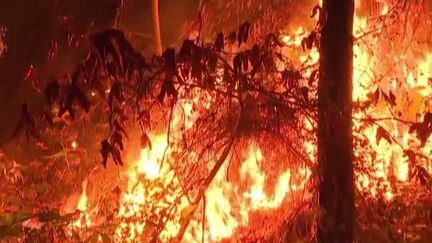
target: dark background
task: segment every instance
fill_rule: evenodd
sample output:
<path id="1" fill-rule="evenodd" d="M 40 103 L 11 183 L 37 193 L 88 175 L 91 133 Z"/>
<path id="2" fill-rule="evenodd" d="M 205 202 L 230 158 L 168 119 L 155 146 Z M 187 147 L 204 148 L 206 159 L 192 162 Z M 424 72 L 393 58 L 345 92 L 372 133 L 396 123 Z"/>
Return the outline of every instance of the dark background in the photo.
<path id="1" fill-rule="evenodd" d="M 28 103 L 30 108 L 34 110 L 43 104 L 42 95 L 36 91 L 35 86 L 43 90 L 45 84 L 50 77 L 59 76 L 73 69 L 79 60 L 84 56 L 86 48 L 85 39 L 80 41 L 81 45 L 77 48 L 70 47 L 67 42 L 68 33 L 76 33 L 83 36 L 87 33 L 112 26 L 119 0 L 0 0 L 0 27 L 6 27 L 5 41 L 7 46 L 7 51 L 0 60 L 0 146 L 9 141 L 12 132 L 18 119 L 20 107 L 24 102 Z M 128 33 L 138 49 L 144 52 L 151 49 L 153 32 L 152 25 L 151 0 L 127 0 L 127 5 L 123 12 L 120 27 Z M 198 0 L 184 0 L 180 1 L 160 0 L 160 22 L 164 47 L 176 44 L 181 36 L 185 22 L 196 19 L 197 13 Z M 36 83 L 24 79 L 26 71 L 31 64 L 36 67 Z M 52 41 L 56 41 L 58 45 L 58 52 L 52 62 L 47 62 L 48 53 Z"/>

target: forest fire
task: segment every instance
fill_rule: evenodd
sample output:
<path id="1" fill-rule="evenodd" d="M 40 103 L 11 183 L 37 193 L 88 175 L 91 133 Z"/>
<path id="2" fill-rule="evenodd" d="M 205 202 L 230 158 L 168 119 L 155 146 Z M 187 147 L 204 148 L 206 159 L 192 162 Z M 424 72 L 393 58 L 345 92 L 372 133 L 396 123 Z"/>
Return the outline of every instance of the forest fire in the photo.
<path id="1" fill-rule="evenodd" d="M 61 228 L 58 239 L 106 242 L 309 242 L 317 232 L 318 204 L 322 204 L 317 192 L 322 175 L 319 151 L 318 133 L 320 83 L 323 78 L 320 63 L 323 7 L 320 0 L 308 21 L 298 21 L 264 37 L 251 40 L 251 35 L 259 32 L 259 27 L 245 22 L 238 29 L 226 35 L 221 31 L 210 44 L 201 39 L 202 22 L 197 36 L 186 40 L 177 48 L 168 48 L 160 55 L 145 59 L 128 40 L 129 36 L 115 28 L 89 35 L 90 51 L 72 74 L 49 81 L 43 93 L 48 103 L 40 120 L 30 117 L 28 107 L 23 105 L 18 131 L 23 130 L 28 140 L 33 137 L 47 150 L 36 127 L 36 122 L 54 114 L 57 120 L 49 122 L 55 125 L 62 122 L 60 136 L 50 132 L 51 137 L 60 137 L 63 151 L 49 156 L 41 156 L 53 164 L 64 159 L 67 173 L 56 175 L 63 179 L 64 174 L 71 173 L 80 159 L 95 160 L 88 151 L 94 150 L 102 156 L 102 163 L 95 169 L 75 170 L 84 177 L 78 191 L 74 188 L 55 214 L 43 215 L 33 213 L 11 221 L 0 215 L 0 238 L 9 236 L 19 219 L 25 229 L 40 230 L 45 225 Z M 367 242 L 371 229 L 382 221 L 362 211 L 368 204 L 379 209 L 381 220 L 390 209 L 398 212 L 409 206 L 404 197 L 423 203 L 431 198 L 425 192 L 431 192 L 432 144 L 429 138 L 432 133 L 432 53 L 430 36 L 426 29 L 431 23 L 423 1 L 357 1 L 353 17 L 352 98 L 352 128 L 354 180 L 356 202 L 358 229 L 360 242 Z M 411 231 L 427 228 L 427 223 L 392 215 L 391 232 L 387 242 L 400 238 L 401 242 L 417 239 Z M 22 168 L 14 162 L 11 168 L 2 166 L 8 183 L 23 181 Z M 90 132 L 81 126 L 72 127 L 76 120 L 91 123 L 105 123 Z M 0 59 L 2 56 L 3 36 L 0 32 Z M 208 16 L 200 12 L 200 21 Z M 95 150 L 94 140 L 101 144 Z"/>

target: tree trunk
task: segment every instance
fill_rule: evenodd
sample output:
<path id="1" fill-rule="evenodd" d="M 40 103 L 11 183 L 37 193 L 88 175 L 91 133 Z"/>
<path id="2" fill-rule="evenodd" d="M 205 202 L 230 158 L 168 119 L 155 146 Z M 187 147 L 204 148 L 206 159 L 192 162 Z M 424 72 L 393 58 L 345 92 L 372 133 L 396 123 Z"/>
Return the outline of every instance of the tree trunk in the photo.
<path id="1" fill-rule="evenodd" d="M 318 242 L 333 243 L 353 242 L 354 208 L 354 191 L 352 137 L 352 96 L 353 28 L 354 0 L 323 0 L 323 12 L 325 16 L 321 35 L 320 54 L 320 70 L 318 96 L 319 119 L 318 124 L 318 163 L 320 171 L 319 200 L 322 211 L 321 217 L 318 223 L 318 231 L 317 238 Z"/>
<path id="2" fill-rule="evenodd" d="M 159 0 L 152 0 L 152 6 L 153 18 L 154 38 L 154 42 L 155 54 L 161 57 L 163 50 L 161 38 L 160 28 L 159 11 Z"/>

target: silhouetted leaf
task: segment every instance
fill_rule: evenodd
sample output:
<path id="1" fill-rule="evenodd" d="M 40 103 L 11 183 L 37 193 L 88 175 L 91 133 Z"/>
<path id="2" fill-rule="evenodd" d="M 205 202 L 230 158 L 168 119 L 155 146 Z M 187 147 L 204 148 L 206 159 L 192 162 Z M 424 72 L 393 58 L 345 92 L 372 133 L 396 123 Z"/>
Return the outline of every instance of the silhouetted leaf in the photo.
<path id="1" fill-rule="evenodd" d="M 116 165 L 118 165 L 123 166 L 124 164 L 123 159 L 122 159 L 120 150 L 116 147 L 112 147 L 111 151 L 112 157 Z"/>
<path id="2" fill-rule="evenodd" d="M 170 95 L 174 97 L 177 97 L 178 94 L 176 89 L 175 88 L 173 83 L 172 80 L 166 78 L 162 86 L 159 94 L 157 98 L 160 103 L 162 103 L 163 102 L 166 95 Z"/>
<path id="3" fill-rule="evenodd" d="M 390 91 L 389 94 L 389 101 L 391 106 L 395 106 L 396 104 L 396 98 L 392 91 Z"/>
<path id="4" fill-rule="evenodd" d="M 240 53 L 236 55 L 233 60 L 233 64 L 234 70 L 236 75 L 239 75 L 240 74 L 242 69 L 243 57 L 242 53 Z"/>
<path id="5" fill-rule="evenodd" d="M 228 36 L 228 40 L 230 41 L 230 44 L 234 44 L 235 43 L 237 39 L 237 35 L 235 31 L 231 32 Z"/>
<path id="6" fill-rule="evenodd" d="M 78 84 L 79 79 L 82 73 L 82 67 L 83 66 L 79 65 L 78 66 L 73 72 L 71 78 L 71 83 L 74 85 Z"/>
<path id="7" fill-rule="evenodd" d="M 239 46 L 243 43 L 247 42 L 249 34 L 250 25 L 247 21 L 240 26 L 238 36 L 237 35 L 238 46 Z"/>
<path id="8" fill-rule="evenodd" d="M 117 81 L 113 83 L 110 89 L 109 95 L 108 98 L 108 103 L 111 110 L 112 110 L 113 104 L 114 99 L 120 102 L 124 101 L 123 100 L 123 97 L 122 86 L 120 82 Z"/>
<path id="9" fill-rule="evenodd" d="M 106 169 L 107 162 L 109 155 L 111 152 L 111 146 L 109 142 L 106 139 L 101 142 L 101 147 L 100 152 L 102 156 L 102 164 Z"/>
<path id="10" fill-rule="evenodd" d="M 317 32 L 313 31 L 308 35 L 310 36 L 303 38 L 301 44 L 303 51 L 309 50 L 312 49 L 313 45 L 316 40 L 316 33 Z"/>
<path id="11" fill-rule="evenodd" d="M 410 181 L 412 179 L 414 175 L 413 171 L 413 167 L 414 169 L 416 165 L 416 155 L 414 151 L 410 150 L 405 150 L 404 153 L 405 156 L 408 157 L 409 164 L 408 169 L 408 177 Z"/>
<path id="12" fill-rule="evenodd" d="M 214 47 L 213 47 L 215 51 L 220 51 L 224 49 L 224 36 L 222 32 L 221 32 L 217 35 L 214 45 Z"/>
<path id="13" fill-rule="evenodd" d="M 90 35 L 90 40 L 94 49 L 99 57 L 101 63 L 107 64 L 108 57 L 111 57 L 114 62 L 115 66 L 115 70 L 111 69 L 110 74 L 115 75 L 117 70 L 124 74 L 126 70 L 126 62 L 131 61 L 125 57 L 133 58 L 140 54 L 135 52 L 132 46 L 129 42 L 125 37 L 123 32 L 114 28 Z"/>
<path id="14" fill-rule="evenodd" d="M 59 116 L 61 116 L 67 111 L 70 115 L 73 120 L 75 118 L 73 106 L 75 102 L 79 102 L 77 103 L 87 112 L 89 112 L 90 106 L 90 102 L 87 97 L 81 89 L 76 85 L 71 84 L 67 86 L 66 90 L 65 97 L 64 96 L 60 105 Z"/>
<path id="15" fill-rule="evenodd" d="M 218 58 L 216 54 L 212 53 L 209 54 L 208 65 L 211 72 L 215 72 L 216 70 Z"/>
<path id="16" fill-rule="evenodd" d="M 44 91 L 44 95 L 47 102 L 50 107 L 58 98 L 60 93 L 60 86 L 59 82 L 55 79 L 52 79 L 47 85 Z"/>
<path id="17" fill-rule="evenodd" d="M 430 186 L 429 183 L 431 179 L 430 175 L 429 174 L 425 168 L 421 166 L 417 165 L 416 170 L 417 168 L 417 175 L 419 179 L 421 184 L 429 189 L 429 191 L 432 191 Z"/>
<path id="18" fill-rule="evenodd" d="M 285 69 L 281 74 L 283 79 L 288 85 L 289 88 L 292 89 L 297 87 L 299 82 L 300 77 L 301 79 L 301 74 L 296 70 L 289 69 Z"/>
<path id="19" fill-rule="evenodd" d="M 417 137 L 421 142 L 421 147 L 425 146 L 426 143 L 430 136 L 432 132 L 432 131 L 431 127 L 430 127 L 425 124 L 421 124 L 417 130 L 416 132 L 417 136 Z"/>
<path id="20" fill-rule="evenodd" d="M 248 70 L 249 66 L 249 61 L 247 57 L 248 56 L 243 55 L 242 62 L 243 70 L 246 72 Z"/>
<path id="21" fill-rule="evenodd" d="M 261 64 L 261 52 L 259 46 L 255 44 L 252 49 L 248 54 L 252 67 L 252 69 L 251 73 L 252 77 L 260 70 Z"/>
<path id="22" fill-rule="evenodd" d="M 127 131 L 126 133 L 125 125 L 120 123 L 120 121 L 119 120 L 115 120 L 113 124 L 114 124 L 114 126 L 115 130 L 120 132 L 122 135 L 127 136 Z"/>
<path id="23" fill-rule="evenodd" d="M 192 57 L 194 52 L 195 47 L 195 43 L 191 40 L 188 39 L 184 40 L 179 53 L 179 59 L 181 62 L 185 62 L 189 61 Z"/>
<path id="24" fill-rule="evenodd" d="M 77 100 L 82 109 L 83 109 L 87 112 L 89 112 L 90 108 L 90 102 L 87 97 L 84 93 L 85 92 L 81 91 L 78 87 L 77 89 L 76 87 L 74 95 L 74 99 Z"/>
<path id="25" fill-rule="evenodd" d="M 302 86 L 304 87 L 300 87 L 299 90 L 299 92 L 301 96 L 304 100 L 304 101 L 308 102 L 309 100 L 309 91 L 308 87 Z"/>
<path id="26" fill-rule="evenodd" d="M 194 78 L 198 78 L 196 79 L 200 80 L 203 70 L 203 65 L 201 62 L 202 58 L 202 54 L 201 49 L 194 54 L 194 55 L 192 59 L 191 76 Z"/>
<path id="27" fill-rule="evenodd" d="M 318 72 L 318 69 L 317 69 L 313 71 L 312 71 L 311 75 L 309 77 L 308 81 L 308 85 L 311 86 L 313 85 L 313 81 L 314 82 Z"/>
<path id="28" fill-rule="evenodd" d="M 148 110 L 144 110 L 139 112 L 139 118 L 138 118 L 142 123 L 144 126 L 148 126 L 150 123 L 150 112 Z"/>
<path id="29" fill-rule="evenodd" d="M 21 108 L 20 117 L 18 122 L 12 134 L 12 137 L 17 137 L 18 133 L 24 130 L 27 140 L 29 143 L 30 135 L 38 139 L 40 137 L 39 133 L 36 128 L 36 123 L 34 119 L 30 114 L 28 110 L 28 107 L 26 103 L 24 103 Z"/>
<path id="30" fill-rule="evenodd" d="M 123 137 L 121 133 L 117 131 L 113 133 L 110 139 L 112 147 L 113 146 L 119 146 L 117 147 L 121 150 L 124 150 L 123 139 Z"/>
<path id="31" fill-rule="evenodd" d="M 165 50 L 162 56 L 164 61 L 164 63 L 166 70 L 170 72 L 170 75 L 174 75 L 176 67 L 175 50 L 176 49 L 170 48 L 169 48 Z"/>
<path id="32" fill-rule="evenodd" d="M 424 115 L 423 122 L 421 123 L 415 123 L 417 124 L 416 126 L 412 125 L 410 128 L 410 132 L 412 128 L 413 129 L 416 131 L 417 138 L 421 141 L 421 147 L 425 146 L 426 143 L 432 133 L 432 113 L 428 112 Z"/>
<path id="33" fill-rule="evenodd" d="M 144 148 L 148 147 L 151 151 L 152 147 L 151 141 L 150 139 L 146 133 L 143 133 L 141 137 L 141 147 Z"/>
<path id="34" fill-rule="evenodd" d="M 385 139 L 390 145 L 392 140 L 391 138 L 387 131 L 383 128 L 382 127 L 378 127 L 376 135 L 376 144 L 379 145 L 379 141 L 380 143 L 381 139 Z"/>
<path id="35" fill-rule="evenodd" d="M 416 155 L 414 151 L 410 150 L 405 150 L 404 153 L 408 158 L 411 164 L 414 165 L 415 165 L 416 157 Z"/>
<path id="36" fill-rule="evenodd" d="M 423 123 L 426 124 L 432 123 L 432 114 L 431 112 L 427 112 L 424 116 Z"/>
<path id="37" fill-rule="evenodd" d="M 308 17 L 313 18 L 321 11 L 321 7 L 318 5 L 316 5 L 312 10 L 311 15 Z"/>
<path id="38" fill-rule="evenodd" d="M 420 125 L 419 123 L 413 123 L 409 128 L 409 133 L 413 133 L 416 132 Z"/>

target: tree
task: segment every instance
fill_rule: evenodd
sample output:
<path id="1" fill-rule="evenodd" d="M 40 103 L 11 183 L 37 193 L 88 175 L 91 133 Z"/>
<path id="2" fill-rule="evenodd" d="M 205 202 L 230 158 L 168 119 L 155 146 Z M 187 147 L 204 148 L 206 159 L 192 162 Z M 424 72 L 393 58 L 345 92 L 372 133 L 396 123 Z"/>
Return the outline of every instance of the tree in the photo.
<path id="1" fill-rule="evenodd" d="M 159 56 L 163 55 L 162 54 L 163 49 L 162 45 L 160 29 L 159 12 L 159 0 L 152 0 L 152 5 L 153 21 L 154 35 L 155 53 Z"/>
<path id="2" fill-rule="evenodd" d="M 318 107 L 319 111 L 318 128 L 318 160 L 320 172 L 319 197 L 319 202 L 323 211 L 318 228 L 318 242 L 353 242 L 354 206 L 353 159 L 352 124 L 352 98 L 353 38 L 352 34 L 353 28 L 354 0 L 328 0 L 323 2 L 324 21 L 321 35 L 320 52 L 320 69 L 318 95 Z"/>

